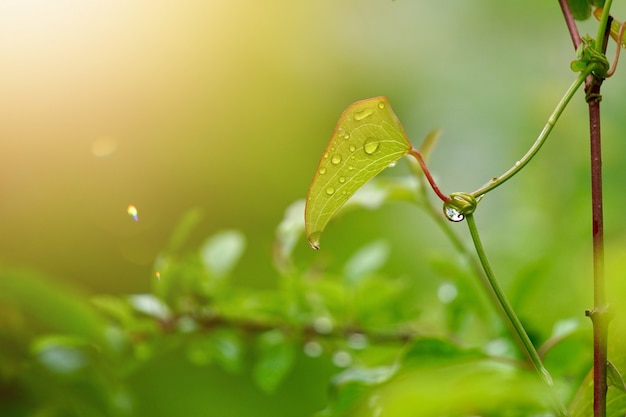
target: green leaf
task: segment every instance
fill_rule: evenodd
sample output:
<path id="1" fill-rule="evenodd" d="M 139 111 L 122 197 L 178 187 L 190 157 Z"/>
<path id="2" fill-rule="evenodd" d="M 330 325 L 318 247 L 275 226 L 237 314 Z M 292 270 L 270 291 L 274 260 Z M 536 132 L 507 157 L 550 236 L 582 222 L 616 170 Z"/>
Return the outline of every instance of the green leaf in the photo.
<path id="1" fill-rule="evenodd" d="M 290 370 L 293 364 L 295 357 L 295 348 L 293 344 L 282 331 L 276 329 L 265 332 L 261 335 L 258 340 L 259 357 L 254 367 L 253 373 L 255 381 L 260 388 L 267 392 L 274 391 Z"/>
<path id="2" fill-rule="evenodd" d="M 205 241 L 200 250 L 200 254 L 204 265 L 216 278 L 221 278 L 229 274 L 243 253 L 246 241 L 244 236 L 241 232 L 234 230 L 226 230 L 211 236 Z"/>
<path id="3" fill-rule="evenodd" d="M 625 393 L 626 393 L 626 384 L 621 374 L 614 364 L 610 361 L 608 361 L 607 366 L 607 374 L 608 386 L 612 386 Z"/>
<path id="4" fill-rule="evenodd" d="M 572 14 L 576 20 L 585 20 L 589 18 L 591 14 L 591 4 L 590 0 L 566 0 L 569 4 Z"/>
<path id="5" fill-rule="evenodd" d="M 341 116 L 330 141 L 323 154 L 309 189 L 305 212 L 305 223 L 308 240 L 313 248 L 318 249 L 321 233 L 331 218 L 359 188 L 391 164 L 409 153 L 411 145 L 398 118 L 393 111 L 386 97 L 375 97 L 375 98 L 359 101 L 348 107 Z"/>
<path id="6" fill-rule="evenodd" d="M 347 281 L 350 285 L 354 285 L 363 277 L 374 272 L 384 265 L 390 254 L 390 248 L 388 243 L 382 240 L 378 240 L 367 245 L 359 249 L 346 263 L 344 267 L 344 274 Z"/>

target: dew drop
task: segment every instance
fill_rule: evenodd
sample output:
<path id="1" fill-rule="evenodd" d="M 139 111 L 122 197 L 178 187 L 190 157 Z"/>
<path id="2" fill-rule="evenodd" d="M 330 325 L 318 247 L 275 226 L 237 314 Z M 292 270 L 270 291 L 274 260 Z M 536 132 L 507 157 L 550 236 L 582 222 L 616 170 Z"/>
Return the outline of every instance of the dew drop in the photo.
<path id="1" fill-rule="evenodd" d="M 310 245 L 313 249 L 318 250 L 320 249 L 320 244 L 321 232 L 317 231 L 312 233 L 308 236 L 308 240 Z"/>
<path id="2" fill-rule="evenodd" d="M 379 102 L 378 104 L 378 108 L 383 109 L 385 108 L 385 103 L 383 102 Z"/>
<path id="3" fill-rule="evenodd" d="M 455 222 L 459 222 L 463 220 L 466 217 L 455 208 L 450 206 L 445 206 L 444 209 L 444 213 L 449 220 Z"/>
<path id="4" fill-rule="evenodd" d="M 341 137 L 345 135 L 345 129 L 342 127 L 338 127 L 337 130 L 337 135 Z"/>
<path id="5" fill-rule="evenodd" d="M 390 168 L 392 168 L 396 166 L 396 161 L 391 162 L 388 166 Z"/>
<path id="6" fill-rule="evenodd" d="M 349 150 L 352 152 L 354 152 L 356 150 L 356 146 L 352 144 L 349 146 Z"/>
<path id="7" fill-rule="evenodd" d="M 341 155 L 336 154 L 332 156 L 331 161 L 332 163 L 336 165 L 340 163 L 342 159 L 341 156 Z"/>
<path id="8" fill-rule="evenodd" d="M 346 133 L 343 137 L 345 138 L 343 139 L 347 139 L 346 140 L 350 138 L 350 134 Z"/>
<path id="9" fill-rule="evenodd" d="M 326 152 L 323 157 L 326 159 L 331 155 L 327 152 Z"/>
<path id="10" fill-rule="evenodd" d="M 326 188 L 326 194 L 330 195 L 334 194 L 335 190 L 335 188 L 331 186 L 331 187 Z"/>
<path id="11" fill-rule="evenodd" d="M 319 173 L 323 175 L 324 174 L 326 173 L 326 168 L 322 167 L 324 168 L 320 168 L 319 170 Z"/>
<path id="12" fill-rule="evenodd" d="M 380 142 L 377 138 L 370 137 L 365 140 L 364 145 L 364 150 L 366 154 L 371 155 L 375 153 L 379 148 L 380 146 Z"/>
<path id="13" fill-rule="evenodd" d="M 339 177 L 339 182 L 341 183 L 345 183 L 346 179 L 346 178 L 342 176 L 343 177 Z"/>
<path id="14" fill-rule="evenodd" d="M 348 170 L 352 171 L 353 169 L 354 171 L 354 166 L 350 165 L 348 166 Z"/>
<path id="15" fill-rule="evenodd" d="M 130 217 L 136 222 L 138 222 L 138 212 L 137 208 L 133 205 L 129 205 L 127 209 L 127 212 Z"/>
<path id="16" fill-rule="evenodd" d="M 369 117 L 374 113 L 374 109 L 368 108 L 355 112 L 354 116 L 354 120 L 357 121 L 361 121 Z"/>

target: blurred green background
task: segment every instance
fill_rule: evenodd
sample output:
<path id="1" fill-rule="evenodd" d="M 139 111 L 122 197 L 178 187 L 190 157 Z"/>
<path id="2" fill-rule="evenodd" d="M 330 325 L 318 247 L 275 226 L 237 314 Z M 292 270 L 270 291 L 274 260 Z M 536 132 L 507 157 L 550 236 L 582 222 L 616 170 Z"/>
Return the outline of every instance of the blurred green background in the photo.
<path id="1" fill-rule="evenodd" d="M 4 264 L 27 266 L 88 293 L 140 293 L 150 290 L 154 258 L 166 247 L 176 223 L 187 209 L 198 207 L 205 213 L 188 246 L 194 247 L 212 233 L 225 228 L 240 228 L 248 238 L 247 252 L 234 274 L 238 283 L 261 288 L 276 285 L 271 258 L 275 228 L 289 203 L 304 197 L 322 151 L 342 110 L 355 100 L 386 94 L 415 145 L 432 128 L 441 128 L 444 134 L 429 164 L 444 192 L 472 191 L 513 164 L 534 141 L 560 97 L 575 77 L 568 65 L 575 56 L 557 1 L 504 1 L 332 0 L 302 1 L 268 0 L 92 1 L 4 0 L 0 1 L 0 259 Z M 559 317 L 580 316 L 591 304 L 590 212 L 586 107 L 580 92 L 566 111 L 541 153 L 521 174 L 483 200 L 477 218 L 487 250 L 506 287 L 516 288 L 521 317 L 540 331 Z M 385 237 L 393 250 L 386 268 L 389 274 L 413 274 L 424 277 L 425 298 L 433 293 L 436 274 L 423 260 L 445 258 L 451 246 L 421 212 L 398 203 L 374 212 L 353 212 L 329 224 L 320 253 L 314 253 L 301 241 L 295 259 L 305 265 L 313 260 L 335 268 L 365 242 Z M 623 114 L 626 85 L 623 65 L 604 86 L 603 114 L 607 255 L 611 274 L 622 271 L 620 258 L 626 238 L 623 220 L 625 167 L 622 139 L 626 124 Z M 325 373 L 320 373 L 311 408 L 323 406 Z M 146 377 L 147 382 L 167 378 L 167 368 L 159 367 Z M 552 309 L 536 314 L 536 301 L 550 298 Z M 138 208 L 139 222 L 134 222 L 125 211 L 130 204 Z M 595 34 L 595 21 L 582 23 L 580 31 Z M 626 6 L 617 3 L 612 14 L 626 18 Z"/>

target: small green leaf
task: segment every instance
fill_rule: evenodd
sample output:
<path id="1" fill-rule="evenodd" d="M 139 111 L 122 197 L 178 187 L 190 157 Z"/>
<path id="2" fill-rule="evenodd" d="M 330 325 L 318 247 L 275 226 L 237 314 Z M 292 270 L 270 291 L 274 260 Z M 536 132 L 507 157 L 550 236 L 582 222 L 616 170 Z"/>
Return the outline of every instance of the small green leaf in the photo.
<path id="1" fill-rule="evenodd" d="M 313 248 L 318 249 L 321 233 L 330 219 L 360 187 L 391 164 L 409 153 L 411 145 L 398 118 L 393 111 L 386 97 L 375 97 L 375 98 L 359 101 L 348 107 L 341 116 L 330 141 L 323 154 L 309 189 L 305 211 L 305 223 L 308 240 Z"/>
<path id="2" fill-rule="evenodd" d="M 387 242 L 380 240 L 378 240 L 367 245 L 359 249 L 346 263 L 344 267 L 344 274 L 347 281 L 350 285 L 356 284 L 361 278 L 378 270 L 386 261 L 389 256 L 390 248 Z"/>
<path id="3" fill-rule="evenodd" d="M 273 392 L 291 369 L 295 358 L 295 348 L 293 344 L 282 331 L 275 329 L 266 332 L 259 336 L 258 342 L 259 356 L 253 370 L 254 379 L 259 387 L 267 392 Z"/>
<path id="4" fill-rule="evenodd" d="M 204 265 L 216 278 L 222 278 L 230 273 L 243 253 L 246 241 L 245 236 L 240 232 L 236 230 L 227 230 L 218 233 L 208 238 L 204 243 L 200 249 L 201 258 Z"/>
<path id="5" fill-rule="evenodd" d="M 612 386 L 625 393 L 626 393 L 626 384 L 621 374 L 615 365 L 611 361 L 607 361 L 607 374 L 608 386 Z"/>

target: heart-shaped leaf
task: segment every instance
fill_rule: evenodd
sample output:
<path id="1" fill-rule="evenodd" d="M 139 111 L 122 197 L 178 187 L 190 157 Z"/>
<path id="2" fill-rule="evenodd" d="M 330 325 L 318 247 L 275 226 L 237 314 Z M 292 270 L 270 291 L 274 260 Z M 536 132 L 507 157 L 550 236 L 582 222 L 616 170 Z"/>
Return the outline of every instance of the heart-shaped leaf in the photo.
<path id="1" fill-rule="evenodd" d="M 386 97 L 381 96 L 356 102 L 349 106 L 341 115 L 331 139 L 322 156 L 308 193 L 305 211 L 305 222 L 308 241 L 314 249 L 318 249 L 321 233 L 330 219 L 360 187 L 391 164 L 409 153 L 411 145 L 399 120 L 393 111 Z"/>

